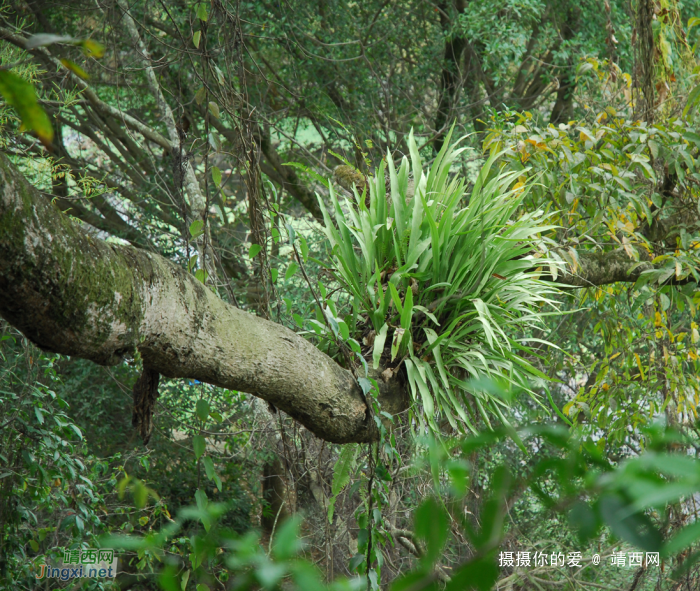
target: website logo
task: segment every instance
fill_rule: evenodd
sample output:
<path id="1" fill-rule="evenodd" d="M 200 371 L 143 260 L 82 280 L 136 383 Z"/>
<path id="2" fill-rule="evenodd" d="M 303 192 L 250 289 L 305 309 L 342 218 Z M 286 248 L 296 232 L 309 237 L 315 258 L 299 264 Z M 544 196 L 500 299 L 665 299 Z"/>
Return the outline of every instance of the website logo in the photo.
<path id="1" fill-rule="evenodd" d="M 52 565 L 44 563 L 39 565 L 39 571 L 36 576 L 38 580 L 51 578 L 66 581 L 81 578 L 114 578 L 117 573 L 118 558 L 113 549 L 100 548 L 102 549 L 64 549 L 63 554 L 63 563 Z"/>

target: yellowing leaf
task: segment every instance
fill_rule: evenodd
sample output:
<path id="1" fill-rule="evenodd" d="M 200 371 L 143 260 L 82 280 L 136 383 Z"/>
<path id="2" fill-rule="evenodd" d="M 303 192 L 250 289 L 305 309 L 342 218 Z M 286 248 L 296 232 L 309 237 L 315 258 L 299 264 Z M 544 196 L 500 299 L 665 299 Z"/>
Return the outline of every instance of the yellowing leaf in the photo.
<path id="1" fill-rule="evenodd" d="M 33 86 L 18 76 L 6 70 L 0 70 L 0 93 L 10 106 L 16 110 L 25 127 L 35 132 L 42 143 L 47 147 L 51 144 L 54 134 L 48 115 L 39 104 Z"/>
<path id="2" fill-rule="evenodd" d="M 98 42 L 91 39 L 85 39 L 79 43 L 83 50 L 85 54 L 89 57 L 93 57 L 99 59 L 103 57 L 105 52 L 105 47 Z"/>
<path id="3" fill-rule="evenodd" d="M 638 368 L 639 369 L 642 380 L 646 380 L 645 379 L 644 373 L 640 357 L 637 353 L 634 353 L 636 360 Z"/>
<path id="4" fill-rule="evenodd" d="M 68 59 L 63 58 L 59 61 L 68 69 L 74 73 L 81 78 L 85 80 L 89 79 L 89 76 L 86 71 L 81 68 L 80 66 Z"/>

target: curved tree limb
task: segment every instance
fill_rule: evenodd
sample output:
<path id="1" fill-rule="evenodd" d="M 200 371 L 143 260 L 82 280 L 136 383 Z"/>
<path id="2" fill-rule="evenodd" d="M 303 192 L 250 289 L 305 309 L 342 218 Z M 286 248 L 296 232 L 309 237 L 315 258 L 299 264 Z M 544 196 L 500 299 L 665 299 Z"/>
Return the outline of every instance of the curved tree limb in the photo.
<path id="1" fill-rule="evenodd" d="M 376 438 L 376 426 L 370 421 L 361 391 L 350 373 L 293 331 L 228 305 L 188 273 L 161 256 L 134 248 L 105 242 L 86 235 L 28 183 L 5 156 L 0 153 L 0 315 L 43 349 L 87 359 L 103 365 L 117 364 L 124 356 L 138 351 L 147 367 L 170 378 L 192 378 L 222 387 L 244 391 L 273 403 L 322 438 L 332 442 L 366 442 Z"/>

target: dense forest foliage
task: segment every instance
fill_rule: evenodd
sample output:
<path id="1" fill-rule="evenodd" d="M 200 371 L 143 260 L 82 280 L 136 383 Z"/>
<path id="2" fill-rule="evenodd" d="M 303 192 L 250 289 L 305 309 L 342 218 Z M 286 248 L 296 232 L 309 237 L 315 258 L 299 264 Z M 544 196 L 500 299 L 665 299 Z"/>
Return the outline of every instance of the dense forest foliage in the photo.
<path id="1" fill-rule="evenodd" d="M 322 590 L 700 590 L 700 96 L 700 0 L 296 0 L 0 0 L 0 589 Z M 115 577 L 42 576 L 42 565 L 77 565 L 93 549 L 114 549 L 119 562 Z"/>

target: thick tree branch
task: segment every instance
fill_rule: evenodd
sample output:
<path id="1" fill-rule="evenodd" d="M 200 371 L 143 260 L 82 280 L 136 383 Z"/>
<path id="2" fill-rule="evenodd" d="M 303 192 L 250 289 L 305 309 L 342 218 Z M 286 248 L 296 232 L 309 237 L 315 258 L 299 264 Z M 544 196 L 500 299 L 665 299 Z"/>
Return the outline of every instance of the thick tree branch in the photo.
<path id="1" fill-rule="evenodd" d="M 623 249 L 607 252 L 577 251 L 576 261 L 572 262 L 572 257 L 562 252 L 563 257 L 570 263 L 567 267 L 565 272 L 558 274 L 555 282 L 576 287 L 595 287 L 620 282 L 635 283 L 644 271 L 651 270 L 656 267 L 649 262 L 638 262 L 631 259 Z"/>
<path id="2" fill-rule="evenodd" d="M 153 253 L 97 240 L 85 234 L 28 183 L 5 156 L 0 153 L 0 315 L 43 349 L 87 359 L 103 365 L 119 363 L 123 357 L 138 350 L 146 366 L 167 377 L 196 379 L 222 387 L 248 392 L 273 403 L 319 436 L 331 442 L 364 442 L 376 438 L 376 428 L 368 417 L 363 395 L 350 373 L 291 330 L 228 305 L 181 268 Z"/>

